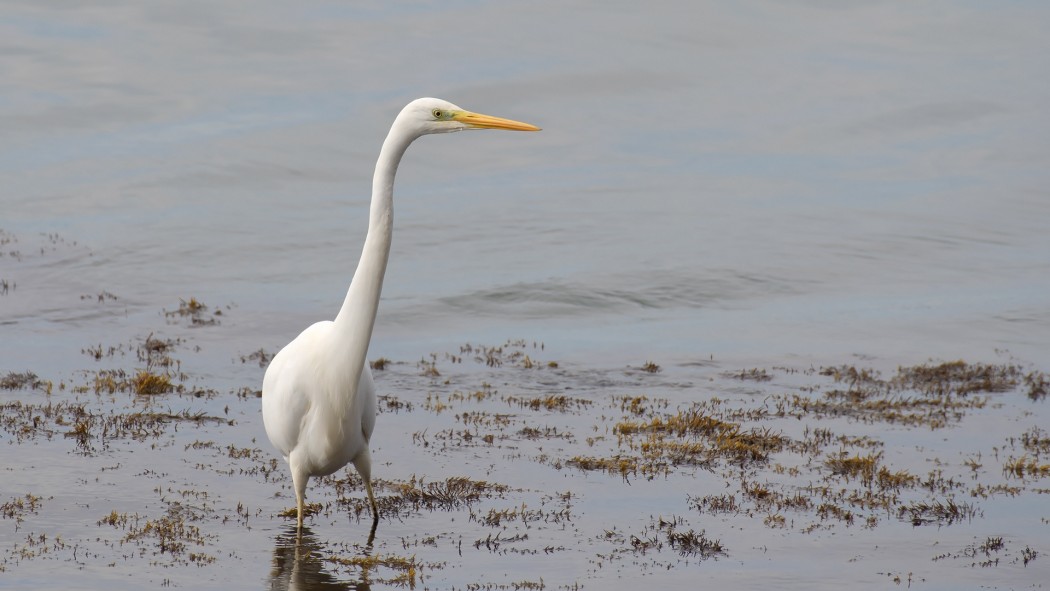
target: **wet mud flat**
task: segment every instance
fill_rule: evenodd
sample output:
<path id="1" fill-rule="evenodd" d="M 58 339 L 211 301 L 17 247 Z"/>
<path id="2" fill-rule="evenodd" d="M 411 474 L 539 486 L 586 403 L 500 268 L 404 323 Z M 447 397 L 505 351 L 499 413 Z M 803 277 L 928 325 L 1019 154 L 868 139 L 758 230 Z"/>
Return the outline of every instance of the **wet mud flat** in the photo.
<path id="1" fill-rule="evenodd" d="M 272 351 L 215 352 L 196 342 L 205 330 L 220 333 L 232 311 L 188 297 L 163 310 L 145 334 L 125 341 L 85 343 L 75 371 L 49 375 L 44 368 L 5 369 L 0 377 L 0 443 L 5 457 L 0 515 L 0 580 L 12 588 L 182 587 L 281 588 L 539 589 L 632 588 L 639 583 L 679 586 L 706 580 L 746 587 L 839 587 L 844 584 L 935 589 L 977 584 L 987 588 L 1039 588 L 1049 552 L 1050 437 L 1046 407 L 1050 376 L 1019 362 L 930 361 L 882 371 L 859 364 L 738 368 L 707 359 L 667 366 L 650 359 L 629 367 L 569 366 L 538 342 L 518 340 L 497 344 L 467 344 L 412 360 L 372 359 L 381 399 L 373 452 L 381 518 L 373 538 L 363 488 L 352 470 L 310 482 L 308 529 L 296 536 L 290 477 L 266 439 L 259 414 L 259 382 Z M 102 294 L 97 306 L 118 297 Z"/>

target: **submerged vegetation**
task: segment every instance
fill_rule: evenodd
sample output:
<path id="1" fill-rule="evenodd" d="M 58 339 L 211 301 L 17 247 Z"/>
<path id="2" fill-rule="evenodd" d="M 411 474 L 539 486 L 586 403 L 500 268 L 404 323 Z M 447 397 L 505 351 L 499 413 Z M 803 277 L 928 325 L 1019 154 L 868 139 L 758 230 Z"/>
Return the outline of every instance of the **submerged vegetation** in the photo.
<path id="1" fill-rule="evenodd" d="M 165 310 L 164 314 L 169 323 L 177 323 L 181 319 L 185 319 L 189 321 L 191 326 L 206 326 L 219 324 L 219 318 L 223 313 L 222 309 L 216 309 L 209 314 L 209 307 L 192 296 L 188 301 L 180 299 L 179 306 L 176 310 L 170 311 Z"/>
<path id="2" fill-rule="evenodd" d="M 27 493 L 21 496 L 17 496 L 6 502 L 0 505 L 0 514 L 6 519 L 14 519 L 17 523 L 21 523 L 27 514 L 35 514 L 40 506 L 43 499 L 39 496 L 29 493 Z"/>
<path id="3" fill-rule="evenodd" d="M 53 386 L 51 382 L 42 380 L 34 373 L 29 371 L 23 372 L 10 372 L 0 377 L 0 389 L 5 390 L 38 390 L 49 394 Z"/>
<path id="4" fill-rule="evenodd" d="M 682 571 L 689 580 L 714 560 L 754 560 L 756 546 L 739 532 L 776 532 L 777 537 L 834 535 L 845 530 L 855 537 L 884 527 L 898 535 L 934 535 L 946 541 L 927 558 L 930 565 L 950 561 L 981 567 L 1025 569 L 1046 550 L 1035 541 L 997 534 L 955 543 L 959 523 L 982 524 L 989 503 L 1049 494 L 1050 434 L 1023 415 L 1016 430 L 960 452 L 939 442 L 957 439 L 961 427 L 1010 401 L 1028 408 L 1045 403 L 1047 376 L 1009 364 L 932 363 L 900 368 L 887 377 L 864 367 L 715 369 L 696 386 L 674 367 L 649 361 L 642 366 L 595 373 L 545 358 L 543 344 L 511 340 L 499 346 L 465 345 L 453 354 L 424 356 L 416 363 L 377 357 L 371 364 L 381 393 L 379 425 L 389 439 L 376 450 L 375 489 L 380 515 L 378 546 L 363 542 L 370 516 L 361 480 L 351 469 L 316 480 L 306 509 L 310 526 L 325 529 L 326 542 L 308 530 L 301 540 L 283 533 L 274 539 L 272 580 L 311 574 L 318 580 L 397 588 L 440 588 L 465 569 L 477 575 L 467 589 L 582 588 L 586 580 L 631 567 L 646 575 Z M 82 349 L 89 369 L 48 379 L 22 368 L 0 375 L 0 433 L 8 446 L 35 446 L 92 463 L 96 471 L 76 476 L 90 507 L 91 534 L 47 531 L 69 499 L 53 500 L 53 490 L 11 491 L 2 502 L 0 514 L 17 533 L 0 553 L 0 571 L 17 569 L 36 560 L 92 561 L 118 568 L 150 567 L 208 569 L 246 558 L 228 541 L 239 536 L 266 537 L 295 517 L 290 479 L 259 431 L 257 382 L 237 383 L 224 392 L 186 368 L 197 349 L 178 336 L 149 335 L 129 342 L 92 344 Z M 497 579 L 472 565 L 523 560 L 530 574 L 547 559 L 578 562 L 582 556 L 587 570 Z M 222 314 L 191 297 L 164 318 L 181 330 L 215 325 Z M 259 348 L 226 361 L 256 381 L 272 355 Z M 129 482 L 144 488 L 137 498 L 111 492 Z M 901 444 L 902 434 L 918 442 Z"/>

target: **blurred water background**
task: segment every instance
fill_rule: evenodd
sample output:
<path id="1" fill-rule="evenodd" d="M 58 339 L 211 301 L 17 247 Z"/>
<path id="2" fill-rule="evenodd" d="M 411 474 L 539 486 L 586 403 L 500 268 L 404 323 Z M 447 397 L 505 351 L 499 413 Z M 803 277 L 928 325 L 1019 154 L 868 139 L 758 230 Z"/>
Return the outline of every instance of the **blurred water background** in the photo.
<path id="1" fill-rule="evenodd" d="M 161 4 L 8 3 L 2 23 L 3 99 L 0 103 L 0 228 L 24 241 L 49 232 L 83 247 L 56 260 L 23 247 L 21 265 L 4 256 L 0 276 L 15 285 L 0 302 L 5 330 L 24 344 L 6 355 L 35 361 L 38 349 L 24 343 L 57 332 L 73 349 L 81 295 L 107 291 L 120 297 L 120 322 L 190 296 L 215 305 L 235 304 L 244 337 L 270 349 L 284 343 L 310 321 L 333 316 L 356 262 L 365 229 L 372 166 L 385 132 L 401 105 L 417 96 L 444 97 L 467 108 L 534 122 L 546 129 L 535 135 L 485 133 L 425 138 L 409 151 L 397 183 L 395 240 L 372 355 L 403 356 L 451 343 L 528 337 L 562 344 L 570 357 L 678 360 L 712 355 L 760 360 L 854 354 L 890 359 L 981 357 L 1003 348 L 1030 362 L 1050 351 L 1050 242 L 1046 163 L 1049 149 L 1046 10 L 1040 3 L 762 3 L 570 3 L 511 7 L 471 2 L 390 4 L 186 2 Z"/>

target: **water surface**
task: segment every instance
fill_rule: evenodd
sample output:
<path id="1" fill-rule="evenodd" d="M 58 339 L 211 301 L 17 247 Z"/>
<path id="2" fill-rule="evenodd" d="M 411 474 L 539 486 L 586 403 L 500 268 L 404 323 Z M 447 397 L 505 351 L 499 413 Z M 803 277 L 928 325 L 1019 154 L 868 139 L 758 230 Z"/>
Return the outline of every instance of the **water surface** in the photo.
<path id="1" fill-rule="evenodd" d="M 140 582 L 259 587 L 284 534 L 282 482 L 250 475 L 230 485 L 192 456 L 238 446 L 273 457 L 258 420 L 257 401 L 234 393 L 259 387 L 263 368 L 240 358 L 260 349 L 272 353 L 315 320 L 333 317 L 352 274 L 365 230 L 369 182 L 379 145 L 396 111 L 417 96 L 439 96 L 471 109 L 539 124 L 541 134 L 474 133 L 424 138 L 410 149 L 397 180 L 395 239 L 370 357 L 398 360 L 405 379 L 383 378 L 388 393 L 421 406 L 429 391 L 477 388 L 490 378 L 503 395 L 582 391 L 596 404 L 563 420 L 576 437 L 561 455 L 578 455 L 612 395 L 651 395 L 682 405 L 720 395 L 753 402 L 725 373 L 753 367 L 806 369 L 859 363 L 886 373 L 932 360 L 1007 363 L 1044 370 L 1050 345 L 1050 198 L 1047 194 L 1047 9 L 1040 3 L 766 3 L 542 3 L 512 8 L 468 1 L 416 6 L 205 2 L 148 4 L 116 1 L 88 8 L 53 2 L 7 3 L 0 32 L 0 373 L 31 371 L 54 384 L 56 400 L 80 400 L 97 414 L 144 407 L 136 398 L 73 394 L 101 368 L 142 369 L 134 348 L 148 337 L 181 340 L 174 350 L 192 387 L 217 393 L 210 397 L 176 396 L 159 406 L 236 418 L 235 425 L 194 424 L 160 441 L 132 439 L 85 455 L 72 438 L 4 438 L 10 452 L 0 502 L 31 492 L 49 499 L 22 523 L 2 522 L 10 549 L 30 531 L 68 540 L 46 559 L 7 560 L 0 577 L 26 588 L 60 576 L 58 586 L 137 586 Z M 622 530 L 639 533 L 658 515 L 688 515 L 684 494 L 709 494 L 724 484 L 703 470 L 625 485 L 613 475 L 567 471 L 498 451 L 425 455 L 411 436 L 439 418 L 418 408 L 381 417 L 376 451 L 386 478 L 471 476 L 529 492 L 508 493 L 501 502 L 557 506 L 557 493 L 577 490 L 572 536 L 549 535 L 552 546 L 601 546 L 592 550 L 548 552 L 549 585 L 631 586 L 635 574 L 671 584 L 704 575 L 740 586 L 841 586 L 845 582 L 885 583 L 891 573 L 926 572 L 927 588 L 955 587 L 957 561 L 932 561 L 944 543 L 957 555 L 974 539 L 1014 530 L 1011 557 L 1027 544 L 1047 553 L 1045 525 L 998 526 L 1029 521 L 1033 495 L 1013 510 L 986 508 L 982 519 L 938 533 L 886 525 L 805 537 L 786 529 L 774 557 L 761 518 L 720 528 L 729 558 L 705 561 L 630 557 L 599 568 L 594 557 L 611 553 L 616 540 L 598 541 L 611 517 L 645 504 Z M 376 548 L 448 564 L 431 570 L 431 588 L 526 580 L 536 567 L 530 555 L 477 551 L 471 544 L 490 532 L 459 511 L 382 522 Z M 243 499 L 255 512 L 246 526 L 212 525 L 201 551 L 217 558 L 215 564 L 181 566 L 123 549 L 115 527 L 108 544 L 93 544 L 109 511 L 164 515 L 178 490 L 223 497 L 202 520 L 220 522 Z M 900 428 L 884 438 L 903 457 L 918 448 L 924 464 L 940 457 L 965 474 L 963 443 L 982 434 L 983 454 L 1045 420 L 1045 409 L 1017 392 L 983 414 L 930 436 Z M 557 361 L 566 374 L 513 373 L 440 382 L 423 379 L 413 363 L 434 353 L 443 365 L 467 342 L 498 346 L 511 339 L 545 344 L 535 358 Z M 333 508 L 312 533 L 332 553 L 361 542 Z M 977 571 L 988 586 L 1032 587 L 1039 562 Z M 173 312 L 192 297 L 223 313 L 219 324 L 199 326 Z M 661 365 L 660 380 L 622 379 L 648 360 Z M 3 391 L 4 400 L 39 401 L 40 390 Z M 98 361 L 82 351 L 95 345 L 123 349 Z M 402 546 L 435 535 L 432 556 Z M 789 380 L 768 385 L 772 390 L 807 386 Z M 325 564 L 338 581 L 357 576 Z M 891 543 L 908 552 L 874 554 Z"/>

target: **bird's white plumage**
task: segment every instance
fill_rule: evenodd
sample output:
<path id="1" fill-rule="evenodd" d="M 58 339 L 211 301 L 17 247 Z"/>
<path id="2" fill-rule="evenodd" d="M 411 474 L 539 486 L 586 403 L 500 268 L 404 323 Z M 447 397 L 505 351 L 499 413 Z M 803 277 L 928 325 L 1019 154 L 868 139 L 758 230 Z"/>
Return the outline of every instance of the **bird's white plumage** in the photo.
<path id="1" fill-rule="evenodd" d="M 263 380 L 262 411 L 265 430 L 272 444 L 282 453 L 290 467 L 297 501 L 298 527 L 302 527 L 306 484 L 310 477 L 329 475 L 352 462 L 364 481 L 374 520 L 378 522 L 378 510 L 371 484 L 371 459 L 369 445 L 376 421 L 376 394 L 370 370 L 365 361 L 376 316 L 392 238 L 394 176 L 406 148 L 421 135 L 477 129 L 539 130 L 529 124 L 468 112 L 445 100 L 426 98 L 410 102 L 397 116 L 383 144 L 375 170 L 368 229 L 359 264 L 335 321 L 321 321 L 310 326 L 272 358 Z"/>
<path id="2" fill-rule="evenodd" d="M 364 366 L 356 388 L 350 388 L 348 363 L 327 354 L 335 350 L 331 343 L 335 323 L 324 321 L 310 326 L 274 357 L 264 379 L 263 391 L 273 395 L 264 396 L 262 403 L 265 428 L 272 444 L 289 460 L 294 454 L 297 462 L 309 476 L 322 476 L 331 474 L 354 460 L 360 454 L 368 454 L 367 444 L 375 424 L 376 398 L 371 372 Z M 320 434 L 313 437 L 302 437 L 303 433 Z"/>

